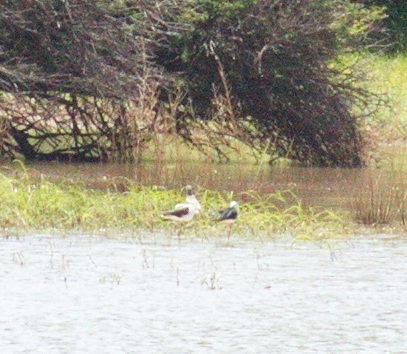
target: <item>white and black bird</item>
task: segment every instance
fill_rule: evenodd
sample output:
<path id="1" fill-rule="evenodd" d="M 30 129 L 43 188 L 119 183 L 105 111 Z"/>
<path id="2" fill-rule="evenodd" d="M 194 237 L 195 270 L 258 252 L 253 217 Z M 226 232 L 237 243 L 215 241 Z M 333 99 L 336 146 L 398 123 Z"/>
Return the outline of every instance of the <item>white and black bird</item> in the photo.
<path id="1" fill-rule="evenodd" d="M 231 201 L 229 207 L 223 210 L 219 211 L 219 217 L 215 220 L 218 222 L 223 223 L 228 225 L 228 231 L 227 235 L 228 239 L 228 243 L 231 233 L 233 224 L 237 221 L 239 214 L 239 206 L 237 202 L 235 201 Z"/>
<path id="2" fill-rule="evenodd" d="M 194 194 L 191 186 L 189 185 L 185 187 L 186 194 L 186 198 L 185 202 L 175 205 L 174 209 L 165 212 L 161 214 L 162 218 L 180 223 L 180 226 L 177 233 L 178 238 L 181 234 L 183 222 L 184 223 L 192 220 L 195 215 L 200 212 L 201 206 Z"/>

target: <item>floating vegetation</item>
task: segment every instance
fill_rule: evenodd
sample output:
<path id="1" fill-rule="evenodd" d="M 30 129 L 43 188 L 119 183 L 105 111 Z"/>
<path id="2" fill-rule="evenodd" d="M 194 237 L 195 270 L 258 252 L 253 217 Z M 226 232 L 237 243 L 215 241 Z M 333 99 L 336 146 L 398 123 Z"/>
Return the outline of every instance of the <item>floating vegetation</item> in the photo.
<path id="1" fill-rule="evenodd" d="M 39 230 L 70 230 L 89 231 L 98 233 L 123 231 L 140 232 L 147 230 L 174 233 L 175 229 L 173 223 L 162 220 L 159 216 L 161 212 L 170 208 L 183 198 L 180 190 L 168 190 L 159 186 L 143 187 L 130 180 L 120 179 L 120 188 L 116 188 L 113 178 L 109 190 L 94 190 L 69 181 L 52 182 L 44 178 L 32 179 L 27 172 L 19 173 L 12 176 L 0 175 L 0 191 L 1 205 L 0 224 L 3 230 L 12 229 Z M 217 211 L 233 199 L 238 200 L 240 205 L 240 217 L 234 228 L 233 235 L 265 238 L 280 235 L 290 235 L 299 239 L 316 240 L 345 235 L 344 222 L 340 216 L 329 210 L 319 211 L 304 205 L 290 190 L 266 195 L 260 195 L 253 191 L 236 194 L 207 190 L 197 187 L 197 195 L 204 210 L 186 227 L 185 235 L 194 237 L 225 236 L 227 231 L 225 227 L 214 222 L 218 215 Z"/>

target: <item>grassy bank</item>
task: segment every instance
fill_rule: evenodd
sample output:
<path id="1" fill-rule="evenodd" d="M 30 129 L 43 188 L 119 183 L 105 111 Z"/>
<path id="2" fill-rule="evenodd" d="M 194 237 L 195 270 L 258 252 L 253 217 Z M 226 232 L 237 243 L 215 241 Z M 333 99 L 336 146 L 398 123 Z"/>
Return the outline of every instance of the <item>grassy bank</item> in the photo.
<path id="1" fill-rule="evenodd" d="M 363 127 L 363 133 L 367 139 L 371 141 L 374 145 L 381 147 L 394 146 L 407 146 L 407 54 L 392 57 L 380 56 L 368 61 L 366 57 L 367 64 L 362 68 L 367 72 L 368 80 L 365 85 L 374 92 L 381 95 L 385 101 L 383 106 L 374 113 L 366 117 L 362 123 Z"/>
<path id="2" fill-rule="evenodd" d="M 5 234 L 15 229 L 32 230 L 75 230 L 100 233 L 107 232 L 113 235 L 118 231 L 139 234 L 144 230 L 153 231 L 162 231 L 170 235 L 175 233 L 175 227 L 172 223 L 161 220 L 159 216 L 162 211 L 169 209 L 184 198 L 181 191 L 164 189 L 156 186 L 142 187 L 130 181 L 125 182 L 125 191 L 118 192 L 114 187 L 104 191 L 90 189 L 68 182 L 33 181 L 25 172 L 18 176 L 7 176 L 0 174 L 0 193 L 1 203 L 0 224 Z M 345 234 L 344 221 L 332 211 L 319 211 L 306 207 L 289 191 L 260 197 L 256 193 L 249 191 L 236 195 L 230 194 L 226 195 L 215 191 L 197 189 L 198 197 L 203 207 L 203 212 L 186 227 L 185 235 L 198 237 L 225 236 L 226 232 L 224 225 L 218 225 L 213 221 L 217 215 L 217 210 L 226 206 L 232 198 L 240 202 L 241 216 L 234 229 L 234 234 L 246 237 L 273 237 L 283 234 L 291 235 L 297 239 L 314 240 L 343 236 Z M 123 190 L 123 180 L 119 189 Z"/>

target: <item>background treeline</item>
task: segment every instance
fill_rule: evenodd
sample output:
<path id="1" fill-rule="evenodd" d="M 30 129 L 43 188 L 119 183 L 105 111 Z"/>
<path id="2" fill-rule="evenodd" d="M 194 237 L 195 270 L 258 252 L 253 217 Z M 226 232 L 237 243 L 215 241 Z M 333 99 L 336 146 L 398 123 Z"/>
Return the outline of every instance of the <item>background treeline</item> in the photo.
<path id="1" fill-rule="evenodd" d="M 377 9 L 382 9 L 385 16 L 383 19 L 383 26 L 387 30 L 380 35 L 377 35 L 377 39 L 383 40 L 388 46 L 387 49 L 388 52 L 405 51 L 407 48 L 407 2 L 404 0 L 356 0 L 355 2 L 365 5 L 368 10 Z"/>
<path id="2" fill-rule="evenodd" d="M 174 134 L 204 152 L 215 151 L 220 158 L 225 157 L 224 148 L 237 140 L 256 150 L 314 165 L 355 166 L 363 163 L 361 155 L 363 144 L 358 127 L 360 116 L 354 112 L 368 114 L 373 96 L 359 86 L 359 73 L 341 55 L 351 52 L 378 49 L 394 50 L 394 38 L 398 39 L 398 48 L 405 47 L 404 2 L 377 1 L 319 0 L 162 0 L 95 1 L 75 0 L 0 0 L 0 155 L 13 157 L 22 155 L 29 159 L 138 161 L 147 145 L 158 141 L 160 135 Z M 385 31 L 383 25 L 389 25 L 390 31 Z"/>

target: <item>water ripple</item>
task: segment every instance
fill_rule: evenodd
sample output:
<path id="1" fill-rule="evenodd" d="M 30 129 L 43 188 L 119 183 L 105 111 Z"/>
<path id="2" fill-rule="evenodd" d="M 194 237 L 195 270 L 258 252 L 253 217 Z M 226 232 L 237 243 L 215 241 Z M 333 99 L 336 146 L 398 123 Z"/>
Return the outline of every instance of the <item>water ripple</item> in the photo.
<path id="1" fill-rule="evenodd" d="M 205 242 L 183 240 L 179 242 L 158 237 L 152 242 L 100 239 L 94 237 L 80 236 L 62 238 L 40 235 L 16 239 L 1 240 L 0 259 L 2 266 L 0 270 L 0 346 L 3 352 L 57 352 L 66 353 L 85 352 L 196 353 L 203 352 L 236 353 L 309 352 L 406 352 L 405 338 L 407 318 L 407 242 L 402 240 L 390 243 L 362 241 L 338 244 L 337 257 L 332 261 L 329 250 L 305 244 L 293 249 L 286 242 L 235 242 L 234 247 L 224 247 L 224 239 Z"/>

